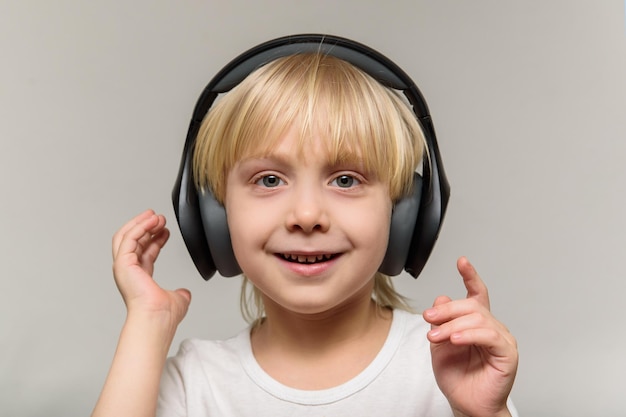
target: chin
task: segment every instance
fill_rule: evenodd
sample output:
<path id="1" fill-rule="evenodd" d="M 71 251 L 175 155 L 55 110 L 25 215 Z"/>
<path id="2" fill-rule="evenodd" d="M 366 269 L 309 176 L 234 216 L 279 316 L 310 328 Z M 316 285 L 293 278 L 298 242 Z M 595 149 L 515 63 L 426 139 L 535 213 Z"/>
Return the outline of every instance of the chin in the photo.
<path id="1" fill-rule="evenodd" d="M 345 298 L 338 298 L 333 296 L 340 292 L 338 290 L 334 291 L 331 288 L 330 293 L 321 294 L 310 288 L 304 289 L 301 293 L 296 295 L 292 294 L 287 301 L 284 297 L 274 299 L 270 302 L 283 311 L 289 312 L 300 315 L 311 316 L 323 316 L 332 315 L 341 311 L 347 311 L 364 303 L 370 303 L 372 290 L 371 286 L 367 285 L 361 290 Z"/>

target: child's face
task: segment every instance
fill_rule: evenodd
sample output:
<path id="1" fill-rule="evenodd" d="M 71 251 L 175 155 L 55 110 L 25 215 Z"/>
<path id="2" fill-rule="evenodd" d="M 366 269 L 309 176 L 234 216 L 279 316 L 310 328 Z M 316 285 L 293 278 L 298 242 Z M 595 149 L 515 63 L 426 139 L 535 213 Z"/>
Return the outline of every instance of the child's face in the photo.
<path id="1" fill-rule="evenodd" d="M 297 130 L 292 128 L 279 142 L 271 154 L 263 157 L 244 159 L 238 162 L 227 175 L 225 204 L 234 252 L 244 274 L 263 293 L 266 303 L 273 302 L 288 310 L 304 314 L 318 313 L 332 310 L 361 297 L 369 299 L 372 280 L 382 261 L 386 250 L 392 206 L 387 185 L 354 163 L 331 167 L 322 146 L 314 146 L 299 153 Z"/>

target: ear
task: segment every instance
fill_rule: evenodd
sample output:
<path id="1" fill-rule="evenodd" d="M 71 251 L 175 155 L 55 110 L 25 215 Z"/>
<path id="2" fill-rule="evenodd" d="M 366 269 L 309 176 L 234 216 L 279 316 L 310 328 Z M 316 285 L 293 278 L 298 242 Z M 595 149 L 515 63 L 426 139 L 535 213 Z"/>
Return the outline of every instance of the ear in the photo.
<path id="1" fill-rule="evenodd" d="M 210 255 L 214 261 L 217 270 L 223 277 L 230 277 L 238 275 L 242 272 L 236 260 L 232 246 L 225 209 L 216 199 L 209 190 L 199 192 L 199 204 L 202 223 L 210 252 Z"/>
<path id="2" fill-rule="evenodd" d="M 408 196 L 404 197 L 395 204 L 391 218 L 389 239 L 386 253 L 378 272 L 391 276 L 399 275 L 402 271 L 405 265 L 413 237 L 415 226 L 419 212 L 421 199 L 423 182 L 422 177 L 415 172 L 413 182 L 413 190 Z"/>

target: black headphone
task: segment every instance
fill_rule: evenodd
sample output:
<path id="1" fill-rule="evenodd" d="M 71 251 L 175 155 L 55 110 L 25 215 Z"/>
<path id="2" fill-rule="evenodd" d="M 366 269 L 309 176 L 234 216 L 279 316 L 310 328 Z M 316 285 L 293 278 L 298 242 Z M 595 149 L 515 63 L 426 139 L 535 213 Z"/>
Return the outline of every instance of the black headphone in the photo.
<path id="1" fill-rule="evenodd" d="M 359 68 L 387 87 L 402 91 L 411 105 L 425 135 L 429 153 L 424 156 L 422 176 L 415 172 L 413 192 L 396 203 L 393 210 L 387 252 L 378 271 L 391 276 L 400 274 L 403 268 L 416 279 L 422 270 L 431 252 L 440 231 L 450 194 L 450 187 L 445 175 L 432 121 L 425 100 L 415 84 L 402 69 L 382 55 L 366 46 L 347 39 L 327 35 L 305 34 L 284 37 L 266 42 L 245 52 L 226 65 L 208 84 L 197 101 L 188 130 L 178 176 L 172 194 L 175 214 L 185 243 L 198 271 L 205 280 L 209 280 L 217 270 L 222 276 L 231 277 L 241 273 L 232 248 L 225 210 L 208 190 L 198 193 L 193 177 L 192 160 L 194 146 L 200 125 L 218 94 L 227 92 L 239 83 L 257 68 L 280 57 L 301 53 L 316 52 L 327 54 L 344 60 Z"/>

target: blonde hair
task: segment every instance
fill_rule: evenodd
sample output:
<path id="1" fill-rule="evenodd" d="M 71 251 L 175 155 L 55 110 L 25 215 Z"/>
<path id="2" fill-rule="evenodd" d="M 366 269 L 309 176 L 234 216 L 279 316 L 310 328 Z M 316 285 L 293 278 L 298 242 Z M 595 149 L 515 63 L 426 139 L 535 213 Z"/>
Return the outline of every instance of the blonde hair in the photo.
<path id="1" fill-rule="evenodd" d="M 279 58 L 254 71 L 238 85 L 218 100 L 203 120 L 198 134 L 194 152 L 193 169 L 197 187 L 211 190 L 219 202 L 223 204 L 226 192 L 225 186 L 227 174 L 237 162 L 245 158 L 266 156 L 291 127 L 300 127 L 300 151 L 303 152 L 315 136 L 324 138 L 324 143 L 315 146 L 324 146 L 331 163 L 357 161 L 388 186 L 390 197 L 393 203 L 411 191 L 414 170 L 420 165 L 425 147 L 424 135 L 413 113 L 397 92 L 385 87 L 368 75 L 346 61 L 325 54 L 307 53 Z M 410 310 L 406 299 L 395 291 L 389 277 L 376 273 L 373 297 L 380 306 Z M 256 288 L 252 296 L 246 295 L 246 279 L 242 291 L 242 312 L 249 321 L 257 320 L 264 313 L 261 298 Z"/>

